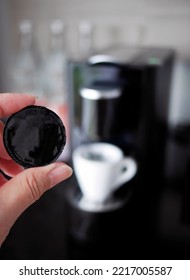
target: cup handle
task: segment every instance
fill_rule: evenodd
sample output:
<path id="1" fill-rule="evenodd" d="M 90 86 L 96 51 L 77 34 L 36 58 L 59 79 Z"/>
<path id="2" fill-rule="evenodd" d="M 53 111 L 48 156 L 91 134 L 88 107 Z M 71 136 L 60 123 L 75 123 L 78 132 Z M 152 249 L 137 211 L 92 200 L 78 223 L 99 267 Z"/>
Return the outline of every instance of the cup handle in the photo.
<path id="1" fill-rule="evenodd" d="M 113 189 L 117 189 L 119 187 L 123 184 L 131 180 L 135 175 L 137 171 L 137 164 L 135 160 L 129 157 L 125 157 L 121 162 L 119 165 L 119 172 L 118 176 L 114 182 Z"/>

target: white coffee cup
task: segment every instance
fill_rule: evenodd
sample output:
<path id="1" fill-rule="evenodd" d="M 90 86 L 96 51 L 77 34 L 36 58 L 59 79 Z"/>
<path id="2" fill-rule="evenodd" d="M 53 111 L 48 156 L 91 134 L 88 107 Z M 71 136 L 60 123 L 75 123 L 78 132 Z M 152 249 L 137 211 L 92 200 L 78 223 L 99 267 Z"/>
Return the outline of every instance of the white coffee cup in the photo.
<path id="1" fill-rule="evenodd" d="M 99 142 L 95 143 L 84 144 L 76 148 L 73 152 L 73 163 L 74 171 L 84 198 L 86 201 L 96 203 L 103 203 L 110 198 L 114 191 L 122 185 L 132 179 L 135 175 L 137 171 L 137 165 L 134 159 L 130 157 L 124 157 L 122 150 L 118 147 L 108 143 L 104 143 Z"/>

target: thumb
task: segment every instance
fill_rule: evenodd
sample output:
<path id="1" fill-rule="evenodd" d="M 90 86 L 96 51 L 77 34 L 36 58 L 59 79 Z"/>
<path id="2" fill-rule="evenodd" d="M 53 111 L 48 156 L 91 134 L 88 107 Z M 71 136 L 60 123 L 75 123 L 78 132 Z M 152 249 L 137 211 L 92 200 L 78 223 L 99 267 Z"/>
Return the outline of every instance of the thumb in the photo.
<path id="1" fill-rule="evenodd" d="M 40 198 L 43 193 L 55 185 L 59 183 L 69 177 L 72 173 L 72 169 L 65 164 L 56 162 L 47 166 L 41 167 L 31 168 L 23 171 L 3 185 L 0 189 L 0 246 L 8 234 L 11 227 L 20 214 L 29 206 L 34 202 Z"/>

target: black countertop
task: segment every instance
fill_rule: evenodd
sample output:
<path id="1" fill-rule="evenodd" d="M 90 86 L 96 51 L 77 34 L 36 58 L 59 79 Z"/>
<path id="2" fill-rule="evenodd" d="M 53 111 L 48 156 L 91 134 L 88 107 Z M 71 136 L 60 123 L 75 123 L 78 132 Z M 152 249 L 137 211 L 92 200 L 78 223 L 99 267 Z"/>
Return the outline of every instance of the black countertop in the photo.
<path id="1" fill-rule="evenodd" d="M 71 178 L 60 184 L 46 193 L 34 204 L 30 207 L 21 215 L 12 228 L 6 240 L 3 244 L 0 250 L 0 259 L 46 259 L 143 259 L 182 259 L 189 258 L 190 242 L 190 226 L 179 221 L 179 216 L 181 212 L 181 195 L 175 188 L 162 188 L 161 191 L 148 191 L 148 196 L 141 186 L 137 187 L 130 199 L 123 207 L 116 210 L 100 213 L 92 213 L 80 209 L 72 205 L 69 198 L 77 192 L 76 182 L 73 175 Z"/>

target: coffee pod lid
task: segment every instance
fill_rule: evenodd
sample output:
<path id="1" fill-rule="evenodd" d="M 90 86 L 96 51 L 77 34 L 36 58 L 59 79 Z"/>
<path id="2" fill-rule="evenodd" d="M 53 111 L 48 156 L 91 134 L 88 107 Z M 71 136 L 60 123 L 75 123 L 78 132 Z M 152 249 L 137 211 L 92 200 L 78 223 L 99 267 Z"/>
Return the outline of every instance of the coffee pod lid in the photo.
<path id="1" fill-rule="evenodd" d="M 61 120 L 57 114 L 43 106 L 39 106 L 31 105 L 33 106 L 28 106 L 9 117 L 5 125 L 3 137 L 5 147 L 8 153 L 14 161 L 26 168 L 46 165 L 55 161 L 59 157 L 63 150 L 66 143 L 66 133 L 65 128 Z"/>

